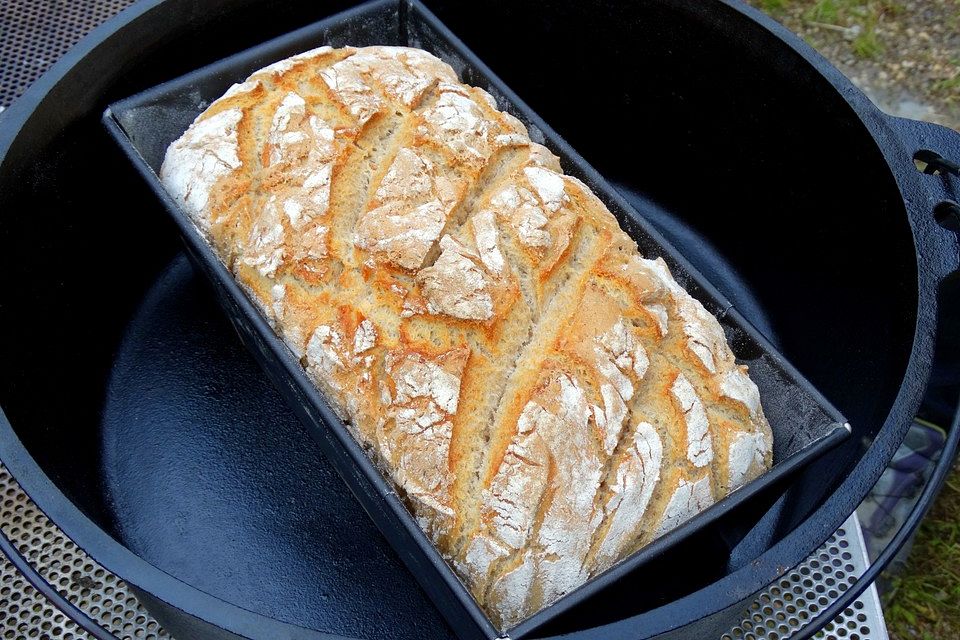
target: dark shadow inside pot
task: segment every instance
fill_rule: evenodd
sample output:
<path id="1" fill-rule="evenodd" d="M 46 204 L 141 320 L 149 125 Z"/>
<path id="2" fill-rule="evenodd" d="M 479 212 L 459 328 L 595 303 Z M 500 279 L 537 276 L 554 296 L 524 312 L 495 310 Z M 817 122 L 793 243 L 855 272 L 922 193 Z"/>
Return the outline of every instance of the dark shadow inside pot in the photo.
<path id="1" fill-rule="evenodd" d="M 876 142 L 835 88 L 775 37 L 723 4 L 663 1 L 642 3 L 514 2 L 476 8 L 456 3 L 429 3 L 441 19 L 608 179 L 681 221 L 683 252 L 777 343 L 782 352 L 848 417 L 855 431 L 847 443 L 798 477 L 787 494 L 775 538 L 791 530 L 829 495 L 851 469 L 882 424 L 902 384 L 917 319 L 917 256 L 901 195 Z M 49 141 L 39 133 L 16 149 L 23 170 L 4 184 L 4 211 L 0 219 L 0 266 L 6 278 L 0 308 L 0 403 L 29 452 L 63 492 L 105 530 L 163 568 L 194 583 L 216 576 L 205 588 L 265 614 L 334 632 L 376 634 L 356 622 L 316 613 L 321 592 L 311 581 L 294 579 L 265 594 L 253 574 L 242 571 L 241 544 L 217 561 L 221 573 L 165 545 L 134 544 L 108 483 L 117 470 L 103 454 L 108 380 L 133 314 L 180 246 L 148 188 L 110 144 L 96 119 L 106 103 L 339 9 L 307 2 L 287 2 L 268 27 L 261 27 L 268 3 L 245 3 L 233 14 L 191 17 L 197 26 L 128 64 L 122 77 L 97 96 L 78 91 L 73 108 L 89 112 L 65 129 L 48 110 Z M 728 573 L 729 547 L 711 538 L 694 553 L 653 567 L 661 579 L 642 579 L 603 606 L 576 609 L 553 630 L 582 628 L 646 610 Z M 303 510 L 304 522 L 281 518 L 252 525 L 275 542 L 276 557 L 301 562 L 317 544 L 302 532 L 315 530 L 324 510 Z M 278 465 L 254 477 L 271 485 L 242 484 L 240 494 L 268 514 L 287 507 L 302 479 L 289 477 L 295 468 Z M 441 629 L 431 609 L 418 629 Z M 159 503 L 150 506 L 159 520 L 173 521 Z M 184 466 L 175 470 L 183 481 L 199 470 Z M 243 532 L 249 523 L 237 521 L 226 532 Z"/>

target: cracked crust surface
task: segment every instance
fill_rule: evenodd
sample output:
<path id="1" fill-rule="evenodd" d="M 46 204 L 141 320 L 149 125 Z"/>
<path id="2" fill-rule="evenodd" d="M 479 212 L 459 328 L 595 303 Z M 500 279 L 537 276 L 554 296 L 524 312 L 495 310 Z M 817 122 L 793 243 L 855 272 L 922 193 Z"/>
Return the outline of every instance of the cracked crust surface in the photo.
<path id="1" fill-rule="evenodd" d="M 772 441 L 756 386 L 734 359 L 719 323 L 673 279 L 664 261 L 643 258 L 606 208 L 583 183 L 562 173 L 558 160 L 481 89 L 460 84 L 451 67 L 424 51 L 396 47 L 319 48 L 263 68 L 212 104 L 167 151 L 160 179 L 210 242 L 380 468 L 397 486 L 415 517 L 497 625 L 509 628 L 770 468 Z"/>

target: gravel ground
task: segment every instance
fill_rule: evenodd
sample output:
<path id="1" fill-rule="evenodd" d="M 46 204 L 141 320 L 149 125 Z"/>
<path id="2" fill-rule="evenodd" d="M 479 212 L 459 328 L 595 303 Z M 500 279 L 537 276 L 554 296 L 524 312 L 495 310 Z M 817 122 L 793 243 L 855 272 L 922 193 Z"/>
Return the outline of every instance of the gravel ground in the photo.
<path id="1" fill-rule="evenodd" d="M 803 37 L 835 65 L 888 113 L 935 122 L 960 129 L 960 0 L 750 0 L 757 6 Z"/>

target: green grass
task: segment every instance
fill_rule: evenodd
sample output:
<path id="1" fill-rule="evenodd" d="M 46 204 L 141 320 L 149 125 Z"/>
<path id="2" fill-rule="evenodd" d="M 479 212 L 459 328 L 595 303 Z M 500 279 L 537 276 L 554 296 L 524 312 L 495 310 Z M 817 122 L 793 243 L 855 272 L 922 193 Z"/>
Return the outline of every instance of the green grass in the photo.
<path id="1" fill-rule="evenodd" d="M 960 464 L 948 479 L 941 494 L 919 529 L 905 569 L 901 574 L 892 578 L 889 589 L 884 595 L 884 611 L 890 636 L 896 640 L 937 640 L 960 637 Z"/>
<path id="2" fill-rule="evenodd" d="M 955 59 L 950 61 L 955 69 L 952 77 L 941 79 L 933 83 L 931 87 L 931 93 L 942 96 L 947 102 L 951 103 L 960 100 L 960 59 Z"/>
<path id="3" fill-rule="evenodd" d="M 762 10 L 768 13 L 774 14 L 781 13 L 785 10 L 790 2 L 790 0 L 757 0 L 756 5 Z"/>
<path id="4" fill-rule="evenodd" d="M 876 14 L 868 14 L 864 19 L 861 32 L 855 38 L 851 44 L 854 54 L 861 58 L 866 59 L 874 58 L 883 52 L 883 46 L 876 32 L 877 18 Z"/>
<path id="5" fill-rule="evenodd" d="M 944 23 L 949 32 L 955 32 L 960 30 L 960 0 L 955 0 L 956 12 L 953 13 L 946 19 Z"/>
<path id="6" fill-rule="evenodd" d="M 960 89 L 960 71 L 956 75 L 951 78 L 938 80 L 932 85 L 932 90 L 937 93 L 951 93 Z"/>
<path id="7" fill-rule="evenodd" d="M 905 9 L 897 0 L 811 0 L 806 0 L 804 4 L 809 5 L 802 15 L 805 22 L 844 28 L 859 27 L 859 33 L 851 40 L 850 47 L 855 56 L 866 59 L 877 57 L 884 49 L 882 41 L 877 32 L 877 26 L 886 17 L 896 16 Z M 754 0 L 760 8 L 775 15 L 782 12 L 789 6 L 804 0 Z"/>
<path id="8" fill-rule="evenodd" d="M 819 0 L 804 13 L 804 20 L 819 22 L 830 24 L 837 24 L 840 19 L 840 3 L 843 0 Z"/>

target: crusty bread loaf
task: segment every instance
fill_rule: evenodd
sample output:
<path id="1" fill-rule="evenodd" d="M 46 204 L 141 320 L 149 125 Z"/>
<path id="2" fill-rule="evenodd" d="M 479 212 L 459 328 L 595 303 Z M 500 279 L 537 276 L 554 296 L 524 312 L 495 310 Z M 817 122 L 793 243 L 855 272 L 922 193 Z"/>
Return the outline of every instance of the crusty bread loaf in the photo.
<path id="1" fill-rule="evenodd" d="M 718 321 L 676 283 L 663 260 L 644 259 L 602 203 L 580 181 L 562 174 L 557 157 L 529 139 L 524 126 L 482 90 L 461 84 L 451 67 L 421 50 L 386 47 L 332 49 L 324 46 L 259 70 L 211 105 L 167 151 L 160 178 L 204 234 L 375 461 L 400 489 L 416 518 L 494 621 L 505 628 L 530 615 L 753 478 L 771 465 L 771 431 L 763 415 L 757 388 L 731 354 Z"/>

